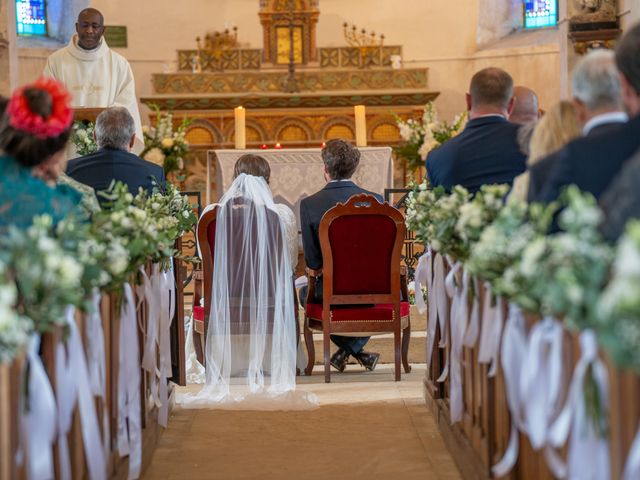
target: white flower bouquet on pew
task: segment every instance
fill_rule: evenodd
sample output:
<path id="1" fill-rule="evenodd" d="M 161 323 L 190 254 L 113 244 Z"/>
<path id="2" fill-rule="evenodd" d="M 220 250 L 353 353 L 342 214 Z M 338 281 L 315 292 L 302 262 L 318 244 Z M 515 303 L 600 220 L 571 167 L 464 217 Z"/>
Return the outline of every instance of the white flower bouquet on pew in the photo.
<path id="1" fill-rule="evenodd" d="M 459 260 L 465 260 L 469 255 L 472 245 L 478 241 L 484 228 L 494 220 L 502 208 L 504 197 L 508 191 L 508 185 L 484 185 L 473 198 L 465 188 L 456 186 L 449 195 L 441 187 L 431 190 L 427 189 L 426 181 L 408 196 L 407 205 L 406 220 L 408 228 L 416 231 L 416 238 L 429 245 L 436 251 L 442 254 L 451 256 Z"/>
<path id="2" fill-rule="evenodd" d="M 0 261 L 4 263 L 15 282 L 17 293 L 16 312 L 31 319 L 39 332 L 51 331 L 55 326 L 65 325 L 65 310 L 68 305 L 79 306 L 83 304 L 84 296 L 81 286 L 83 267 L 70 252 L 64 250 L 63 246 L 51 232 L 52 220 L 47 216 L 34 217 L 34 224 L 25 231 L 10 227 L 8 233 L 0 238 Z"/>
<path id="3" fill-rule="evenodd" d="M 514 288 L 508 294 L 514 302 L 527 311 L 564 318 L 571 328 L 594 328 L 597 316 L 596 307 L 597 301 L 606 282 L 612 255 L 610 247 L 606 244 L 597 229 L 601 214 L 592 195 L 582 193 L 575 187 L 570 187 L 563 193 L 562 202 L 567 207 L 558 215 L 558 223 L 562 230 L 552 235 L 537 234 L 527 243 L 519 259 L 506 270 L 503 277 L 512 280 Z"/>
<path id="4" fill-rule="evenodd" d="M 407 200 L 406 221 L 408 228 L 414 231 L 417 239 L 432 247 L 436 251 L 444 255 L 451 255 L 458 257 L 460 253 L 457 249 L 461 240 L 456 229 L 456 225 L 458 221 L 460 207 L 469 201 L 471 195 L 464 187 L 455 186 L 451 194 L 447 194 L 441 186 L 431 190 L 427 189 L 426 179 L 416 190 L 409 195 Z"/>
<path id="5" fill-rule="evenodd" d="M 624 234 L 619 243 L 617 248 L 610 281 L 600 297 L 598 324 L 598 330 L 601 341 L 619 366 L 640 372 L 640 225 L 640 221 L 634 220 L 629 223 Z"/>
<path id="6" fill-rule="evenodd" d="M 5 265 L 0 262 L 0 364 L 9 364 L 16 356 L 22 347 L 26 344 L 28 337 L 28 333 L 32 326 L 32 322 L 29 319 L 18 314 L 15 309 L 18 299 L 18 293 L 15 284 L 8 278 Z"/>

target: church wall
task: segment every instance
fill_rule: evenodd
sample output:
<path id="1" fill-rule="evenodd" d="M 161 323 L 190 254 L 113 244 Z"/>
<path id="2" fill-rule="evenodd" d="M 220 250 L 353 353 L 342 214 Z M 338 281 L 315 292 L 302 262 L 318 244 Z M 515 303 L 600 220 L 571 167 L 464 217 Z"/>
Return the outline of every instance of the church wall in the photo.
<path id="1" fill-rule="evenodd" d="M 533 32 L 508 33 L 518 26 L 519 12 L 515 1 L 481 0 L 397 0 L 320 0 L 321 13 L 318 28 L 318 45 L 323 46 L 343 45 L 342 23 L 354 23 L 359 27 L 385 34 L 387 44 L 403 44 L 405 66 L 430 67 L 430 89 L 442 92 L 437 103 L 443 118 L 449 118 L 464 108 L 464 96 L 470 76 L 478 69 L 491 65 L 501 66 L 512 74 L 516 83 L 528 85 L 540 94 L 542 108 L 548 108 L 561 97 L 560 35 L 556 29 Z M 176 50 L 194 48 L 196 36 L 235 25 L 239 28 L 239 41 L 254 47 L 262 46 L 262 30 L 257 13 L 259 1 L 255 0 L 183 0 L 179 2 L 152 0 L 93 0 L 90 4 L 104 13 L 107 24 L 128 26 L 129 48 L 119 50 L 131 63 L 137 82 L 138 96 L 152 95 L 151 73 L 175 70 Z M 48 49 L 21 49 L 20 82 L 34 79 L 42 69 Z M 640 2 L 636 0 L 621 0 L 620 11 L 631 11 L 622 17 L 624 25 L 640 19 Z M 491 25 L 491 18 L 495 18 L 495 25 Z"/>
<path id="2" fill-rule="evenodd" d="M 15 14 L 14 5 L 6 2 L 0 2 L 0 95 L 8 95 L 17 85 L 18 78 L 17 71 L 17 52 L 15 36 Z"/>

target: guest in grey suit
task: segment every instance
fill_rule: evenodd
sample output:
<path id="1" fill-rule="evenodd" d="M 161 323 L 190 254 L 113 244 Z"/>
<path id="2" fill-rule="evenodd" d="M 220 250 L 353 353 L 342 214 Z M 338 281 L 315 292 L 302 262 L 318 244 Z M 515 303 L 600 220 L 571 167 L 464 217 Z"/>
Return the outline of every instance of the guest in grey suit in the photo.
<path id="1" fill-rule="evenodd" d="M 563 148 L 553 153 L 531 166 L 530 170 L 529 201 L 552 201 L 559 195 L 561 188 L 571 183 L 580 181 L 579 186 L 590 189 L 595 195 L 599 195 L 604 184 L 612 178 L 608 172 L 597 175 L 596 182 L 581 178 L 581 174 L 589 178 L 595 171 L 586 167 L 593 150 L 593 145 L 600 143 L 599 138 L 617 130 L 628 120 L 627 114 L 623 111 L 621 85 L 613 51 L 598 50 L 590 53 L 581 59 L 574 71 L 572 80 L 573 88 L 573 102 L 579 122 L 582 126 L 582 137 L 574 140 Z M 624 160 L 624 156 L 619 156 L 619 160 L 607 161 L 603 158 L 594 158 L 593 162 L 600 165 L 595 168 L 607 168 L 607 163 L 613 166 L 618 162 Z"/>

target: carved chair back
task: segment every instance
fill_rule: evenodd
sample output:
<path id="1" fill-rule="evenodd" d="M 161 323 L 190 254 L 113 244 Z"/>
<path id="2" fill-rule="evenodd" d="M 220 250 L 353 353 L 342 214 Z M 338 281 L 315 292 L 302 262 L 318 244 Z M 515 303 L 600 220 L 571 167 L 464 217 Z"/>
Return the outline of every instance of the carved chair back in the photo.
<path id="1" fill-rule="evenodd" d="M 339 204 L 324 215 L 319 227 L 319 236 L 323 259 L 323 299 L 327 309 L 331 305 L 350 304 L 400 304 L 400 279 L 401 253 L 406 230 L 403 216 L 399 211 L 388 204 L 380 204 L 374 196 L 363 194 L 352 196 L 345 204 Z"/>

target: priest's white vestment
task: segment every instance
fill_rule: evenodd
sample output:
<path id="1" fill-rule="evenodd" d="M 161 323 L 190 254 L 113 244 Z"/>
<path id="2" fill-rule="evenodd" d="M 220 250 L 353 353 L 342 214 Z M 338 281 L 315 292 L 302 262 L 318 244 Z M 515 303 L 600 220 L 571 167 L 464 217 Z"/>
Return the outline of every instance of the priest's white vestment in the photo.
<path id="1" fill-rule="evenodd" d="M 85 50 L 77 44 L 78 36 L 74 35 L 68 45 L 49 56 L 42 75 L 52 77 L 64 84 L 72 95 L 72 106 L 79 108 L 104 108 L 114 106 L 121 106 L 127 108 L 133 117 L 136 128 L 136 142 L 133 148 L 133 153 L 140 153 L 144 147 L 144 143 L 139 110 L 135 92 L 135 81 L 128 61 L 121 55 L 109 48 L 103 37 L 99 46 L 92 50 Z"/>

